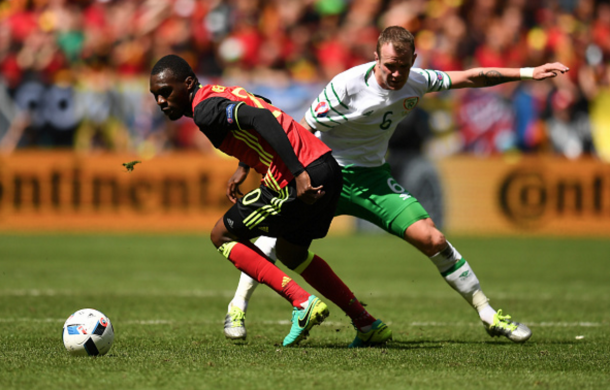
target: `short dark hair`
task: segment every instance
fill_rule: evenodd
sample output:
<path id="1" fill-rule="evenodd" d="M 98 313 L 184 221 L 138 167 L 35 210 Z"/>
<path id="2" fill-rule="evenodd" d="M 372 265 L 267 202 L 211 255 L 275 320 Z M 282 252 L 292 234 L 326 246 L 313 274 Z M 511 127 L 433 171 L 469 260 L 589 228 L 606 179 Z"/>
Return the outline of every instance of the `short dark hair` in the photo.
<path id="1" fill-rule="evenodd" d="M 402 27 L 398 26 L 391 26 L 384 29 L 379 36 L 376 49 L 377 54 L 380 58 L 381 53 L 380 52 L 381 47 L 387 43 L 391 43 L 395 51 L 399 54 L 405 53 L 410 50 L 413 54 L 415 50 L 414 37 L 409 31 Z"/>
<path id="2" fill-rule="evenodd" d="M 151 72 L 151 76 L 156 75 L 166 70 L 170 70 L 177 79 L 181 81 L 185 80 L 188 76 L 195 78 L 196 76 L 190 65 L 182 58 L 176 55 L 171 54 L 163 57 L 154 65 Z"/>

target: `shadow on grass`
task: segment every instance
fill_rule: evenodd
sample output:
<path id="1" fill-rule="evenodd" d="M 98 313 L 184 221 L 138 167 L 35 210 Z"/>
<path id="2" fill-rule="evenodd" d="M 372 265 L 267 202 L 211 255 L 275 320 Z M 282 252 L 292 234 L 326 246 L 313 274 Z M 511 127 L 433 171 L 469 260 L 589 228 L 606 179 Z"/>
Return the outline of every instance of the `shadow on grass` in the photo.
<path id="1" fill-rule="evenodd" d="M 397 342 L 393 342 L 384 345 L 364 348 L 357 348 L 353 349 L 354 351 L 358 350 L 369 349 L 376 349 L 380 350 L 387 349 L 437 349 L 442 347 L 439 342 L 436 342 L 437 345 L 432 345 L 432 343 L 411 343 Z M 307 349 L 336 349 L 345 350 L 349 349 L 348 344 L 342 343 L 312 343 L 308 344 L 304 343 L 297 347 L 293 347 L 296 349 L 300 348 Z"/>
<path id="2" fill-rule="evenodd" d="M 431 340 L 394 340 L 390 343 L 395 344 L 395 343 L 402 344 L 410 345 L 429 344 L 443 344 L 466 345 L 482 345 L 505 346 L 518 346 L 516 345 L 524 346 L 540 344 L 536 342 L 527 342 L 522 344 L 514 343 L 510 341 L 505 339 L 489 340 L 473 341 L 449 339 L 450 340 L 429 339 Z M 556 344 L 563 344 L 563 342 L 559 342 Z M 555 344 L 553 341 L 551 344 Z"/>
<path id="3" fill-rule="evenodd" d="M 548 345 L 575 345 L 574 341 L 570 340 L 530 340 L 522 344 L 514 343 L 506 339 L 480 340 L 440 339 L 420 339 L 416 340 L 400 339 L 395 339 L 384 345 L 371 347 L 368 348 L 395 350 L 432 349 L 440 349 L 447 345 L 459 345 L 482 346 L 499 347 L 522 348 L 536 348 Z M 293 347 L 296 349 L 300 348 L 321 349 L 348 349 L 349 342 L 339 342 L 335 341 L 331 342 L 316 341 L 312 339 L 303 341 L 299 346 Z M 237 347 L 247 347 L 256 345 L 246 341 L 227 341 L 227 343 Z M 274 342 L 273 346 L 277 348 L 284 348 L 280 342 Z"/>
<path id="4" fill-rule="evenodd" d="M 449 344 L 454 345 L 489 346 L 502 347 L 533 347 L 548 344 L 572 344 L 574 343 L 560 341 L 539 343 L 535 342 L 531 342 L 522 344 L 516 344 L 506 340 L 478 341 L 452 340 L 394 340 L 384 345 L 369 347 L 367 348 L 394 350 L 434 349 L 439 349 Z M 345 349 L 349 349 L 347 344 L 334 342 L 336 343 L 304 343 L 297 348 L 312 348 Z"/>
<path id="5" fill-rule="evenodd" d="M 392 345 L 407 346 L 412 346 L 432 344 L 436 344 L 443 345 L 441 344 L 468 345 L 479 345 L 503 347 L 516 347 L 529 348 L 540 347 L 546 345 L 582 345 L 582 343 L 576 343 L 572 340 L 529 340 L 524 343 L 515 343 L 505 339 L 485 340 L 477 341 L 455 340 L 443 340 L 432 339 L 428 340 L 394 340 L 386 346 L 392 349 Z"/>

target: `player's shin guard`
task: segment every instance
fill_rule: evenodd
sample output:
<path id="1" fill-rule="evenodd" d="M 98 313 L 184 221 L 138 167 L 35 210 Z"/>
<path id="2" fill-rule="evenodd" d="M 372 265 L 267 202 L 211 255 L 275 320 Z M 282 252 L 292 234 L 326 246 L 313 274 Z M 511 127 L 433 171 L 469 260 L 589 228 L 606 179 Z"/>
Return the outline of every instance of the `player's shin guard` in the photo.
<path id="1" fill-rule="evenodd" d="M 437 267 L 447 283 L 455 290 L 478 312 L 483 321 L 489 322 L 495 313 L 495 312 L 488 303 L 488 299 L 482 291 L 480 285 L 479 281 L 469 264 L 451 244 L 447 242 L 448 245 L 446 249 L 431 257 L 430 258 Z"/>
<path id="2" fill-rule="evenodd" d="M 324 296 L 341 308 L 352 320 L 357 328 L 364 329 L 371 326 L 376 319 L 370 315 L 350 290 L 323 259 L 311 252 L 309 252 L 307 259 L 299 266 L 294 271 L 301 275 L 307 282 Z"/>
<path id="3" fill-rule="evenodd" d="M 233 299 L 229 305 L 229 311 L 231 306 L 235 306 L 239 308 L 245 313 L 247 310 L 248 303 L 252 295 L 259 283 L 248 275 L 242 272 L 238 286 Z M 277 259 L 275 252 L 275 247 L 277 239 L 272 237 L 261 236 L 255 243 L 255 245 L 273 264 Z"/>
<path id="4" fill-rule="evenodd" d="M 295 307 L 301 307 L 303 303 L 308 301 L 310 294 L 303 289 L 270 261 L 266 257 L 261 251 L 249 242 L 241 242 L 233 241 L 221 245 L 218 249 L 220 253 L 229 260 L 240 270 L 259 282 L 267 285 L 291 303 Z"/>

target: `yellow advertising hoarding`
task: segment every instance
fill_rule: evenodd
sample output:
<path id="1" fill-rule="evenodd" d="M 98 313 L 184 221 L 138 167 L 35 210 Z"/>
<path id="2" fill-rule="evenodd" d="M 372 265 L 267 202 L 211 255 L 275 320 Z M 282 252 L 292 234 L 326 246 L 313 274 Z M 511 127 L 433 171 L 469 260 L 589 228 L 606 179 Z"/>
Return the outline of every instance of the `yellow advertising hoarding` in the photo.
<path id="1" fill-rule="evenodd" d="M 208 231 L 231 205 L 225 195 L 226 184 L 238 165 L 236 160 L 219 156 L 205 156 L 195 153 L 179 153 L 156 157 L 136 165 L 131 173 L 122 164 L 137 159 L 128 155 L 80 155 L 69 152 L 50 151 L 46 152 L 21 152 L 6 156 L 0 156 L 0 230 L 5 231 L 161 231 L 165 232 Z M 259 186 L 260 176 L 253 171 L 242 188 L 249 190 Z"/>
<path id="2" fill-rule="evenodd" d="M 206 156 L 196 153 L 175 153 L 156 157 L 136 165 L 131 173 L 121 164 L 137 159 L 133 156 L 108 154 L 81 155 L 66 151 L 31 152 L 24 151 L 0 157 L 0 232 L 34 231 L 63 232 L 201 232 L 208 231 L 232 204 L 225 197 L 227 181 L 236 169 L 236 160 L 218 155 Z M 593 159 L 574 161 L 547 157 L 478 158 L 464 155 L 437 162 L 443 185 L 445 220 L 444 231 L 453 234 L 501 235 L 510 234 L 581 236 L 610 236 L 610 165 Z M 342 233 L 354 231 L 354 219 L 340 216 L 333 223 L 332 233 Z M 253 171 L 242 188 L 247 191 L 259 186 L 260 176 Z"/>
<path id="3" fill-rule="evenodd" d="M 461 234 L 512 234 L 610 237 L 610 164 L 591 159 L 572 161 L 563 158 L 538 156 L 482 158 L 463 156 L 440 161 L 437 165 L 441 173 L 445 203 L 446 220 L 445 231 Z"/>

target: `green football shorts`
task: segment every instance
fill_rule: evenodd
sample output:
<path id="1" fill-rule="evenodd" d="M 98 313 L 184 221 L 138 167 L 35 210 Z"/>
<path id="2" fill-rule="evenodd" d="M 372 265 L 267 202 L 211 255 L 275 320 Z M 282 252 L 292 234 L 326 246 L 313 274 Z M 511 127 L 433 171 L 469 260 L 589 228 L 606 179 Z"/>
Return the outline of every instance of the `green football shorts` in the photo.
<path id="1" fill-rule="evenodd" d="M 343 179 L 343 187 L 335 215 L 351 215 L 371 222 L 388 232 L 402 238 L 407 228 L 415 222 L 430 217 L 422 205 L 391 176 L 389 163 L 378 167 L 342 167 Z"/>

